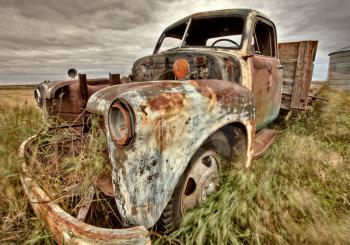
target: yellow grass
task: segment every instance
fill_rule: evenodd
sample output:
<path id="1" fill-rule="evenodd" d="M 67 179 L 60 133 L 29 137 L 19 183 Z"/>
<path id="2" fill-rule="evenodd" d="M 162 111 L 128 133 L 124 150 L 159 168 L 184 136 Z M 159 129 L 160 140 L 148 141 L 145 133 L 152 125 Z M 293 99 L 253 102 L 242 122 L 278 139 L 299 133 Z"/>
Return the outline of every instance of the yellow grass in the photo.
<path id="1" fill-rule="evenodd" d="M 34 98 L 34 90 L 30 88 L 31 89 L 0 89 L 0 105 L 5 106 L 12 106 L 10 107 L 18 106 L 22 106 L 26 104 L 36 106 L 36 104 Z"/>

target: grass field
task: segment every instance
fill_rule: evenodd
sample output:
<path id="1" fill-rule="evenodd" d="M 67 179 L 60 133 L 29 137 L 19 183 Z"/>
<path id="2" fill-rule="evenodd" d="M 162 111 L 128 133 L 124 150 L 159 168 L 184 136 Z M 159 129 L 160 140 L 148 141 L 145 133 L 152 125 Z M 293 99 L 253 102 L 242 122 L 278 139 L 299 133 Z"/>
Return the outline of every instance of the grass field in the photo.
<path id="1" fill-rule="evenodd" d="M 0 99 L 1 105 L 14 107 L 15 106 L 22 106 L 26 105 L 35 106 L 34 94 L 34 90 L 31 88 L 26 89 L 22 88 L 24 89 L 0 89 Z"/>
<path id="2" fill-rule="evenodd" d="M 236 169 L 223 178 L 220 190 L 198 208 L 189 213 L 178 230 L 167 236 L 158 236 L 156 243 L 175 242 L 182 244 L 335 244 L 347 244 L 350 240 L 350 92 L 335 92 L 324 88 L 319 95 L 329 99 L 329 103 L 321 101 L 317 103 L 315 108 L 305 113 L 294 114 L 287 123 L 276 123 L 273 127 L 282 130 L 282 135 L 264 157 L 256 161 L 251 169 Z M 25 243 L 32 244 L 40 242 L 46 244 L 52 243 L 50 236 L 32 212 L 20 184 L 19 177 L 19 161 L 17 157 L 17 150 L 21 141 L 39 130 L 42 124 L 40 112 L 29 102 L 16 106 L 17 96 L 6 95 L 0 97 L 0 203 L 0 243 Z M 7 103 L 1 102 L 4 97 Z"/>

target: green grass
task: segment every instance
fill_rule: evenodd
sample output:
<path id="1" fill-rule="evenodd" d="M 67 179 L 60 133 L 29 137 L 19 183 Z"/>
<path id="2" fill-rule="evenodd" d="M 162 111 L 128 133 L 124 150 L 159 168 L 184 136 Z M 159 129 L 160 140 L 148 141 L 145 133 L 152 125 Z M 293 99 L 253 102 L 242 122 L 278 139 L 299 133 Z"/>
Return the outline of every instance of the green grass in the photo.
<path id="1" fill-rule="evenodd" d="M 236 169 L 223 178 L 220 190 L 199 207 L 188 214 L 178 230 L 167 236 L 158 237 L 157 243 L 167 242 L 185 244 L 297 244 L 301 243 L 318 244 L 347 244 L 350 238 L 350 93 L 332 91 L 324 89 L 320 95 L 328 98 L 329 102 L 318 102 L 314 109 L 304 113 L 295 114 L 287 123 L 272 126 L 283 131 L 281 136 L 264 157 L 256 161 L 250 169 Z M 27 106 L 19 108 L 0 108 L 0 243 L 52 243 L 51 237 L 32 212 L 19 180 L 19 161 L 17 155 L 19 145 L 22 140 L 38 131 L 42 124 L 40 113 L 32 107 Z"/>

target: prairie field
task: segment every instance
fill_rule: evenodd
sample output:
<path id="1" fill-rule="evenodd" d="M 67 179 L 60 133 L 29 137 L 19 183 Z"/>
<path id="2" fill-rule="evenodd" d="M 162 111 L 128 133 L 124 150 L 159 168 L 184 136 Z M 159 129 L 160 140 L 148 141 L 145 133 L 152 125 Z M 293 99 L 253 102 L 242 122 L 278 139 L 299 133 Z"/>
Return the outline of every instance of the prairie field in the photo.
<path id="1" fill-rule="evenodd" d="M 34 94 L 34 90 L 30 88 L 26 89 L 1 89 L 0 87 L 0 99 L 1 105 L 6 106 L 15 107 L 22 106 L 26 105 L 26 104 L 34 107 L 35 106 L 35 102 L 33 94 Z"/>
<path id="2" fill-rule="evenodd" d="M 311 244 L 349 244 L 350 236 L 350 92 L 341 92 L 323 88 L 318 95 L 330 101 L 319 101 L 307 112 L 294 112 L 288 121 L 280 120 L 270 126 L 281 131 L 280 137 L 262 158 L 255 161 L 250 169 L 234 169 L 222 177 L 220 189 L 206 201 L 186 215 L 179 229 L 168 235 L 154 234 L 154 243 L 159 244 Z M 11 244 L 54 244 L 51 236 L 33 213 L 21 186 L 19 178 L 20 168 L 20 160 L 17 155 L 19 145 L 26 138 L 38 132 L 43 126 L 41 115 L 32 98 L 33 91 L 0 90 L 0 243 Z"/>

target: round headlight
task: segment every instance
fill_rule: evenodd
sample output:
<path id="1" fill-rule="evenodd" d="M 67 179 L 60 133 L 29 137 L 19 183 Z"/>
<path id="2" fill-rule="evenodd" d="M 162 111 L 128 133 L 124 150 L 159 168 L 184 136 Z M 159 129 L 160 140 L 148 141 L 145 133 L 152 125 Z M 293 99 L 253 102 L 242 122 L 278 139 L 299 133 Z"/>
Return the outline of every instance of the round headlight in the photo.
<path id="1" fill-rule="evenodd" d="M 34 94 L 35 100 L 38 106 L 41 107 L 43 106 L 43 97 L 40 89 L 38 88 L 37 87 L 34 91 Z"/>
<path id="2" fill-rule="evenodd" d="M 120 145 L 125 145 L 129 143 L 132 137 L 133 131 L 132 118 L 128 106 L 124 103 L 120 101 L 115 101 L 112 105 L 110 109 L 109 116 L 108 121 L 109 119 L 109 128 L 113 141 Z"/>

